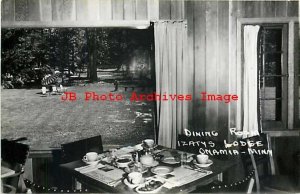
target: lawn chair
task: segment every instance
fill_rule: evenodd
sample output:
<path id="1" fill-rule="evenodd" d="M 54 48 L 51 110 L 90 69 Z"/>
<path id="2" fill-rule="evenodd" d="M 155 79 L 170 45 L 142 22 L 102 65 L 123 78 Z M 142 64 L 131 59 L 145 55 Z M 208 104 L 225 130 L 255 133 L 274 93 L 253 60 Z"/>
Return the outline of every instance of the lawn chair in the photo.
<path id="1" fill-rule="evenodd" d="M 42 96 L 46 96 L 47 94 L 47 88 L 46 87 L 42 87 L 41 92 L 42 90 Z"/>

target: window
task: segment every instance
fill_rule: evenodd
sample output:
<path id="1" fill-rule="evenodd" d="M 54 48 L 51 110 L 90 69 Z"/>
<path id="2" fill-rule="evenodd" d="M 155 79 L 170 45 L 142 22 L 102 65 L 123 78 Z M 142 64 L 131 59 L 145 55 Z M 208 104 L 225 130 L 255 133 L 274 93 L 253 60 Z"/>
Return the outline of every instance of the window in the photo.
<path id="1" fill-rule="evenodd" d="M 288 97 L 288 81 L 289 73 L 288 75 L 287 50 L 287 24 L 282 25 L 262 25 L 259 35 L 258 42 L 259 46 L 258 47 L 259 51 L 258 56 L 259 63 L 260 103 L 261 107 L 260 109 L 263 128 L 287 128 L 287 109 L 288 105 L 287 101 Z"/>
<path id="2" fill-rule="evenodd" d="M 258 37 L 258 43 L 257 47 L 258 57 L 259 97 L 258 111 L 262 122 L 262 131 L 290 131 L 295 129 L 300 130 L 300 50 L 299 27 L 299 18 L 293 17 L 288 18 L 244 18 L 238 19 L 237 28 L 238 35 L 237 44 L 238 54 L 237 66 L 237 77 L 241 79 L 238 84 L 237 90 L 238 95 L 241 95 L 243 90 L 242 84 L 243 78 L 243 62 L 244 58 L 243 43 L 243 34 L 244 26 L 249 25 L 259 25 L 260 29 Z M 242 128 L 242 118 L 243 114 L 242 105 L 242 101 L 238 103 L 237 110 L 237 128 Z"/>

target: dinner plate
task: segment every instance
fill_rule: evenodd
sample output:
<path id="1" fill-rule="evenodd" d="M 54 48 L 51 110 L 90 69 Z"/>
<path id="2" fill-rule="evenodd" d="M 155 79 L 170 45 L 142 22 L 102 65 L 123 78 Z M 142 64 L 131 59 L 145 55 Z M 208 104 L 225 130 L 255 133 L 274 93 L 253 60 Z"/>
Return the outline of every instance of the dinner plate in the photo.
<path id="1" fill-rule="evenodd" d="M 208 167 L 213 164 L 213 161 L 209 159 L 208 159 L 207 163 L 203 164 L 198 163 L 195 159 L 193 162 L 193 163 L 199 167 Z"/>
<path id="2" fill-rule="evenodd" d="M 124 182 L 125 185 L 132 189 L 140 185 L 145 183 L 145 179 L 143 177 L 143 181 L 142 179 L 141 183 L 137 184 L 133 184 L 131 183 L 125 178 L 123 182 Z"/>
<path id="3" fill-rule="evenodd" d="M 164 163 L 169 164 L 177 164 L 181 162 L 177 160 L 173 157 L 164 157 L 164 159 L 163 157 L 161 161 Z"/>
<path id="4" fill-rule="evenodd" d="M 172 171 L 173 173 L 173 168 L 168 166 L 158 166 L 153 168 L 152 167 L 151 172 L 157 175 L 159 175 L 163 176 L 171 173 Z"/>

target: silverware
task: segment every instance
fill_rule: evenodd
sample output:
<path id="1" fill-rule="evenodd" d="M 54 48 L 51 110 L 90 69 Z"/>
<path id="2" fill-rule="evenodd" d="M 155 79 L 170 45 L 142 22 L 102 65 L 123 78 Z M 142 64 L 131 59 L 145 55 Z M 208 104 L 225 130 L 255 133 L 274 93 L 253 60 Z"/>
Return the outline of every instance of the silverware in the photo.
<path id="1" fill-rule="evenodd" d="M 184 166 L 185 168 L 193 170 L 200 172 L 207 173 L 211 172 L 210 171 L 203 169 L 195 165 L 192 166 L 194 167 L 190 166 Z"/>

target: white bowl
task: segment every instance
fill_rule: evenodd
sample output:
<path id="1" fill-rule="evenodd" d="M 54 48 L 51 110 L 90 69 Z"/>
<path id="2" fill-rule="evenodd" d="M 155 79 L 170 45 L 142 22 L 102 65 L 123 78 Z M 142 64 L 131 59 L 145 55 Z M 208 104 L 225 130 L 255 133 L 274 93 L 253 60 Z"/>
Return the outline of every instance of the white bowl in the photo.
<path id="1" fill-rule="evenodd" d="M 128 165 L 133 161 L 131 159 L 127 158 L 118 158 L 116 161 L 117 166 L 120 168 L 124 168 L 128 167 Z"/>

